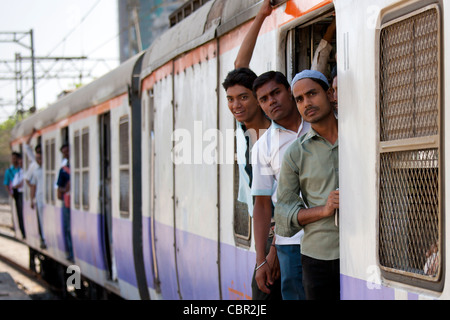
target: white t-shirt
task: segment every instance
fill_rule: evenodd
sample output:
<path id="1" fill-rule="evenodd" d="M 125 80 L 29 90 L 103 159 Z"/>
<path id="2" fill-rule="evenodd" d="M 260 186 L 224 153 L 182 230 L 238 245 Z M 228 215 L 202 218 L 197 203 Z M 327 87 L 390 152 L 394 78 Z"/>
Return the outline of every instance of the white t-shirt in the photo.
<path id="1" fill-rule="evenodd" d="M 286 129 L 274 122 L 273 121 L 271 126 L 259 140 L 255 144 L 252 151 L 253 181 L 252 186 L 252 196 L 270 196 L 274 205 L 277 203 L 277 186 L 283 158 L 285 152 L 294 141 L 305 134 L 310 130 L 311 126 L 308 122 L 302 122 L 297 133 Z M 283 237 L 276 235 L 276 244 L 280 245 L 295 244 L 300 244 L 304 231 L 302 230 L 291 238 Z M 276 225 L 275 232 L 276 234 Z"/>

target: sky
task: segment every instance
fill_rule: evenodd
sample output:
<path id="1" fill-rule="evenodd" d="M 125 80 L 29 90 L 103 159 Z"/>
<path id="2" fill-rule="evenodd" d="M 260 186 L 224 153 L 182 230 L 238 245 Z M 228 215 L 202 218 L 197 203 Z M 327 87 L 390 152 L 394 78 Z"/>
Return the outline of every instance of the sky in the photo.
<path id="1" fill-rule="evenodd" d="M 48 75 L 56 75 L 60 77 L 67 72 L 70 76 L 82 73 L 81 83 L 86 84 L 114 69 L 119 65 L 119 36 L 117 0 L 18 0 L 12 1 L 0 0 L 0 62 L 0 78 L 14 77 L 16 52 L 23 57 L 31 57 L 31 51 L 18 44 L 9 42 L 13 38 L 11 32 L 29 32 L 32 28 L 34 37 L 35 58 L 51 57 L 87 57 L 89 60 L 65 60 L 56 62 L 52 59 L 36 61 L 36 74 L 39 78 L 46 70 Z M 37 109 L 44 108 L 57 99 L 57 95 L 65 90 L 74 89 L 80 79 L 57 79 L 51 80 L 37 79 L 36 96 Z M 6 120 L 15 113 L 17 82 L 13 80 L 0 80 L 0 123 Z M 33 105 L 32 82 L 26 79 L 22 83 L 22 92 L 26 93 L 24 99 L 25 109 Z M 22 62 L 22 71 L 31 70 L 31 65 L 27 59 Z M 30 45 L 30 35 L 25 35 L 20 42 L 26 45 Z"/>

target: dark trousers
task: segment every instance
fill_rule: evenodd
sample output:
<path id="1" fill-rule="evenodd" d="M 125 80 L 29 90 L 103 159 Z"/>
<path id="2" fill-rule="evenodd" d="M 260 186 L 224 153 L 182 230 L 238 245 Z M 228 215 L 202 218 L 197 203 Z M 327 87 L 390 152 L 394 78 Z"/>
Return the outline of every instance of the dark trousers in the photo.
<path id="1" fill-rule="evenodd" d="M 13 189 L 13 197 L 14 197 L 17 214 L 19 225 L 23 238 L 26 238 L 23 215 L 23 194 L 16 189 Z"/>
<path id="2" fill-rule="evenodd" d="M 316 259 L 303 255 L 302 254 L 303 276 L 303 284 L 307 300 L 340 300 L 340 263 L 339 259 L 329 261 Z"/>

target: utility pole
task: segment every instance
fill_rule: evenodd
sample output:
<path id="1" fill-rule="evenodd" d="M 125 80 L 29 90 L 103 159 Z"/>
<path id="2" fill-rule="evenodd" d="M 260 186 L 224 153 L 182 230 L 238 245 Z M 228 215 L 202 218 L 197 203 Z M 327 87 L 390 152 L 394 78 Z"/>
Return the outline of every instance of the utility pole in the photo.
<path id="1" fill-rule="evenodd" d="M 76 69 L 75 63 L 65 66 L 63 71 L 57 70 L 52 70 L 60 63 L 70 61 L 86 60 L 94 63 L 105 62 L 107 59 L 97 59 L 89 60 L 86 56 L 74 57 L 38 57 L 35 55 L 34 36 L 33 30 L 25 32 L 0 32 L 0 43 L 13 43 L 28 50 L 30 54 L 26 56 L 16 52 L 14 60 L 0 60 L 0 81 L 15 81 L 16 92 L 15 97 L 15 115 L 18 121 L 23 113 L 27 111 L 33 114 L 37 109 L 37 99 L 36 86 L 39 81 L 53 79 L 75 79 L 80 82 L 83 77 L 91 77 L 91 71 L 85 73 L 81 70 Z M 25 99 L 28 95 L 32 95 L 32 101 L 31 105 L 26 106 Z M 12 104 L 4 99 L 0 106 L 4 107 Z M 31 87 L 25 88 L 24 83 L 31 80 Z"/>
<path id="2" fill-rule="evenodd" d="M 33 30 L 26 32 L 0 32 L 0 42 L 9 42 L 15 43 L 31 51 L 31 56 L 34 57 L 34 47 Z M 15 70 L 15 76 L 18 82 L 16 82 L 16 115 L 23 113 L 23 101 L 24 95 L 23 95 L 21 79 L 22 79 L 22 61 L 16 53 Z M 35 73 L 34 58 L 32 58 L 31 67 L 32 78 L 33 98 L 33 106 L 29 109 L 34 110 L 36 109 L 36 93 L 35 89 L 36 85 L 35 80 Z M 24 38 L 29 37 L 29 42 L 24 41 Z"/>
<path id="3" fill-rule="evenodd" d="M 33 29 L 30 30 L 31 54 L 31 60 L 32 76 L 32 80 L 33 100 L 33 105 L 30 109 L 30 110 L 33 114 L 35 112 L 37 108 L 36 95 L 36 85 L 35 66 L 35 61 L 34 42 Z"/>

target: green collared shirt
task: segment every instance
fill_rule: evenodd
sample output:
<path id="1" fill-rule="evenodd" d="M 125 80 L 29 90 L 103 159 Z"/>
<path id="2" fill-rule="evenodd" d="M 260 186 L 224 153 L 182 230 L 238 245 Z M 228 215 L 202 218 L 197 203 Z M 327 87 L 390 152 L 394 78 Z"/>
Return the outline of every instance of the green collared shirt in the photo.
<path id="1" fill-rule="evenodd" d="M 291 236 L 303 228 L 305 232 L 301 247 L 303 254 L 316 259 L 325 260 L 339 259 L 339 229 L 335 224 L 335 215 L 304 226 L 299 225 L 297 217 L 299 210 L 325 205 L 330 193 L 339 187 L 339 168 L 338 139 L 333 146 L 312 129 L 308 133 L 295 141 L 287 150 L 283 159 L 277 193 L 278 199 L 275 210 L 276 232 L 282 236 Z"/>

